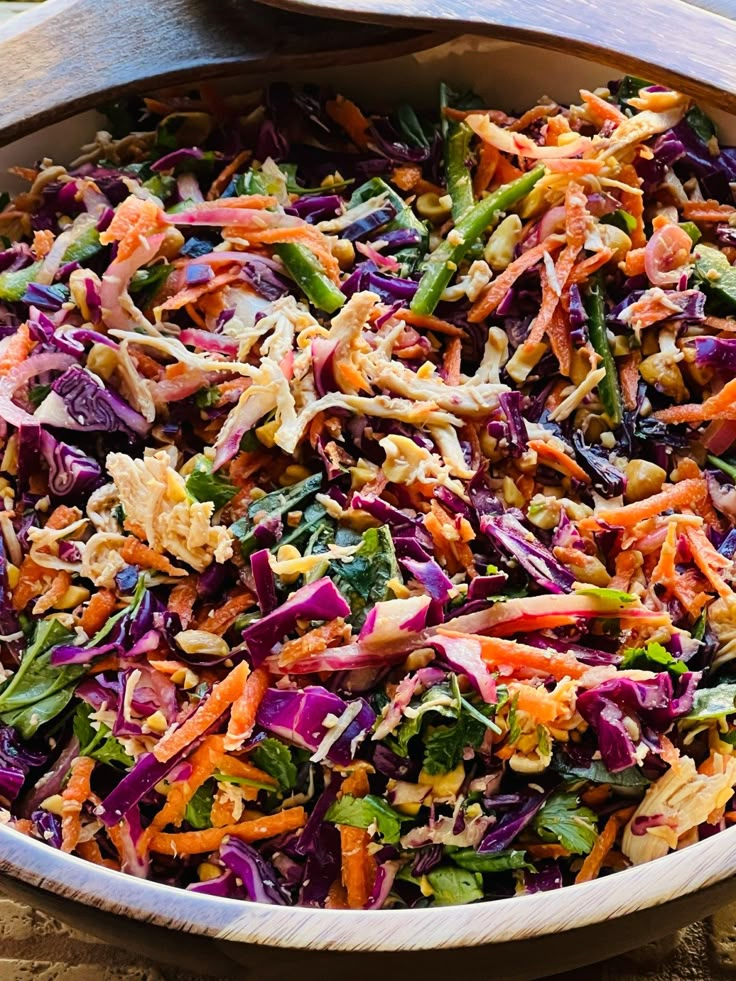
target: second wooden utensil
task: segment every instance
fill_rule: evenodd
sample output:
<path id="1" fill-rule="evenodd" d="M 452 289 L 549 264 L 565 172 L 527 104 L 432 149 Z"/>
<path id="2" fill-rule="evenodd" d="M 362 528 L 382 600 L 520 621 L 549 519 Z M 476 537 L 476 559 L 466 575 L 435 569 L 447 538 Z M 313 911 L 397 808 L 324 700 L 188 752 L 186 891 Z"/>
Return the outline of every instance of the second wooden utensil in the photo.
<path id="1" fill-rule="evenodd" d="M 736 0 L 605 0 L 477 0 L 259 0 L 282 9 L 402 28 L 414 28 L 485 34 L 576 54 L 643 77 L 651 75 L 700 99 L 713 101 L 723 108 L 736 112 Z"/>

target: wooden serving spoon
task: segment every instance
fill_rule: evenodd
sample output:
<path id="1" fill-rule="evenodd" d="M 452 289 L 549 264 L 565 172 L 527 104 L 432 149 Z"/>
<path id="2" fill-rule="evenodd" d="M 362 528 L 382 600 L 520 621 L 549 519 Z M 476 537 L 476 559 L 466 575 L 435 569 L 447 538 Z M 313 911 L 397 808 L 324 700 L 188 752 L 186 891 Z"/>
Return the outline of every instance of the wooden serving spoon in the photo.
<path id="1" fill-rule="evenodd" d="M 569 52 L 645 78 L 650 77 L 731 111 L 736 111 L 736 0 L 259 0 L 282 9 L 368 23 L 391 25 L 397 28 L 413 28 L 476 33 Z"/>
<path id="2" fill-rule="evenodd" d="M 36 10 L 17 16 L 0 29 L 0 64 L 4 76 L 0 91 L 0 145 L 99 103 L 129 93 L 194 79 L 213 78 L 229 75 L 371 61 L 426 47 L 436 40 L 428 35 L 394 28 L 347 25 L 264 8 L 246 0 L 48 0 Z"/>

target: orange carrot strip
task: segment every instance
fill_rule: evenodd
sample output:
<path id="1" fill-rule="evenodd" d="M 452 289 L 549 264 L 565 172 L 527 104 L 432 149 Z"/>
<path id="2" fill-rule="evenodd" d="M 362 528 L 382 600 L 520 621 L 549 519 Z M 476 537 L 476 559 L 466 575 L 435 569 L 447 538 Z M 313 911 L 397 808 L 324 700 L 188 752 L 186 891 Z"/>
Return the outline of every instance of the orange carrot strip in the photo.
<path id="1" fill-rule="evenodd" d="M 643 195 L 632 191 L 622 191 L 620 198 L 622 209 L 632 215 L 636 222 L 635 228 L 628 233 L 631 240 L 633 249 L 638 249 L 646 246 L 646 238 L 643 219 L 644 207 Z M 633 164 L 628 164 L 620 169 L 618 179 L 633 188 L 639 188 L 641 183 Z"/>
<path id="2" fill-rule="evenodd" d="M 120 658 L 115 655 L 110 655 L 94 661 L 88 669 L 90 674 L 100 674 L 108 671 L 117 670 L 120 666 Z"/>
<path id="3" fill-rule="evenodd" d="M 645 271 L 645 248 L 636 248 L 629 251 L 626 255 L 624 263 L 624 271 L 626 275 L 632 277 L 642 275 Z"/>
<path id="4" fill-rule="evenodd" d="M 62 842 L 61 851 L 69 853 L 73 852 L 77 845 L 81 831 L 80 815 L 83 806 L 89 798 L 91 793 L 90 779 L 95 766 L 95 761 L 89 757 L 78 757 L 72 762 L 70 777 L 62 793 Z"/>
<path id="5" fill-rule="evenodd" d="M 164 807 L 153 818 L 150 827 L 149 841 L 155 831 L 161 830 L 170 824 L 178 827 L 183 820 L 187 805 L 197 791 L 212 775 L 217 765 L 218 755 L 222 748 L 222 737 L 210 737 L 205 739 L 188 760 L 193 770 L 186 780 L 173 782 L 170 786 Z"/>
<path id="6" fill-rule="evenodd" d="M 130 565 L 137 565 L 163 572 L 169 575 L 181 575 L 186 573 L 174 567 L 166 557 L 138 540 L 132 536 L 128 536 L 118 554 Z"/>
<path id="7" fill-rule="evenodd" d="M 255 781 L 275 787 L 279 784 L 273 777 L 249 762 L 234 757 L 223 751 L 218 752 L 213 750 L 217 770 L 222 773 L 231 776 Z M 225 748 L 227 744 L 226 737 L 224 742 Z"/>
<path id="8" fill-rule="evenodd" d="M 242 278 L 240 269 L 226 271 L 215 276 L 207 282 L 196 286 L 187 287 L 170 297 L 157 307 L 160 311 L 177 310 L 194 303 L 206 294 L 220 291 L 223 287 L 236 282 Z"/>
<path id="9" fill-rule="evenodd" d="M 527 712 L 539 723 L 551 722 L 558 714 L 559 706 L 545 689 L 536 688 L 530 685 L 520 685 L 514 689 L 514 695 L 517 699 L 517 707 L 521 710 Z"/>
<path id="10" fill-rule="evenodd" d="M 460 381 L 461 351 L 461 342 L 459 338 L 452 338 L 448 343 L 445 352 L 443 360 L 444 379 L 446 384 L 451 385 L 458 385 Z"/>
<path id="11" fill-rule="evenodd" d="M 473 192 L 476 197 L 480 197 L 483 192 L 487 190 L 494 176 L 500 160 L 500 152 L 490 144 L 482 143 L 478 152 L 478 164 L 473 179 Z"/>
<path id="12" fill-rule="evenodd" d="M 579 284 L 584 282 L 596 271 L 610 261 L 614 253 L 610 248 L 605 248 L 578 262 L 574 268 L 568 279 L 568 284 Z"/>
<path id="13" fill-rule="evenodd" d="M 219 607 L 210 611 L 206 617 L 198 624 L 198 628 L 221 636 L 228 630 L 238 616 L 253 605 L 255 601 L 253 594 L 243 588 L 235 593 Z"/>
<path id="14" fill-rule="evenodd" d="M 296 241 L 306 246 L 320 261 L 327 275 L 334 283 L 339 285 L 340 268 L 338 262 L 333 255 L 325 236 L 314 227 L 306 225 L 281 228 L 270 228 L 253 230 L 248 229 L 245 236 L 250 243 L 274 244 L 284 242 Z M 223 228 L 223 237 L 236 237 L 240 235 L 240 229 L 236 226 Z"/>
<path id="15" fill-rule="evenodd" d="M 575 879 L 576 884 L 593 880 L 598 876 L 609 853 L 615 842 L 620 827 L 632 816 L 634 808 L 626 808 L 610 816 L 603 830 L 599 835 L 591 851 L 586 857 L 580 870 Z"/>
<path id="16" fill-rule="evenodd" d="M 91 597 L 81 617 L 80 624 L 83 630 L 91 637 L 103 627 L 115 609 L 116 603 L 116 597 L 114 591 L 107 589 L 102 589 Z"/>
<path id="17" fill-rule="evenodd" d="M 97 865 L 108 867 L 107 862 L 103 857 L 98 844 L 94 839 L 77 843 L 76 848 L 77 855 L 85 860 Z"/>
<path id="18" fill-rule="evenodd" d="M 81 513 L 77 508 L 69 507 L 65 505 L 59 505 L 53 511 L 45 525 L 46 529 L 56 530 L 60 530 L 75 522 L 81 517 Z"/>
<path id="19" fill-rule="evenodd" d="M 348 909 L 347 895 L 344 887 L 341 881 L 337 880 L 330 886 L 325 902 L 325 908 L 330 909 Z M 736 813 L 733 818 L 736 819 Z"/>
<path id="20" fill-rule="evenodd" d="M 654 417 L 661 421 L 677 423 L 682 422 L 697 422 L 720 418 L 736 418 L 736 379 L 731 379 L 719 392 L 705 400 L 702 404 L 690 404 L 675 406 L 654 413 Z"/>
<path id="21" fill-rule="evenodd" d="M 604 508 L 597 511 L 593 519 L 587 519 L 578 526 L 583 530 L 588 530 L 587 521 L 593 521 L 592 528 L 599 521 L 605 522 L 613 526 L 628 528 L 644 520 L 655 516 L 667 510 L 679 511 L 685 509 L 691 510 L 697 513 L 698 509 L 707 497 L 707 487 L 703 479 L 687 479 L 668 487 L 664 490 L 642 501 L 611 509 Z"/>
<path id="22" fill-rule="evenodd" d="M 24 323 L 20 325 L 5 346 L 0 357 L 0 376 L 4 376 L 26 360 L 36 343 L 31 337 L 28 325 Z"/>
<path id="23" fill-rule="evenodd" d="M 174 588 L 169 595 L 168 609 L 179 616 L 183 629 L 187 629 L 192 620 L 193 612 L 193 607 L 198 595 L 197 577 L 190 576 Z"/>
<path id="24" fill-rule="evenodd" d="M 255 724 L 257 711 L 269 685 L 269 671 L 262 666 L 253 671 L 247 679 L 242 692 L 232 705 L 231 713 L 225 740 L 225 748 L 229 751 L 239 750 L 250 735 Z"/>
<path id="25" fill-rule="evenodd" d="M 249 161 L 252 156 L 252 151 L 246 149 L 237 154 L 231 162 L 219 174 L 212 184 L 207 194 L 207 200 L 212 201 L 218 199 L 229 183 L 231 178 L 235 175 L 240 168 Z"/>
<path id="26" fill-rule="evenodd" d="M 493 188 L 500 185 L 512 182 L 522 175 L 523 171 L 519 168 L 515 167 L 506 157 L 501 154 L 495 170 L 491 186 Z"/>
<path id="27" fill-rule="evenodd" d="M 652 572 L 651 582 L 670 587 L 674 584 L 676 577 L 677 528 L 677 521 L 669 521 L 666 537 L 662 546 L 659 559 Z"/>
<path id="28" fill-rule="evenodd" d="M 230 706 L 241 695 L 250 670 L 246 662 L 241 662 L 221 681 L 214 685 L 206 701 L 201 704 L 197 711 L 176 728 L 168 731 L 155 746 L 153 753 L 160 762 L 166 762 L 208 729 Z"/>
<path id="29" fill-rule="evenodd" d="M 597 123 L 602 123 L 608 121 L 618 124 L 624 121 L 626 118 L 619 108 L 612 103 L 587 90 L 583 89 L 580 92 L 582 100 Z"/>
<path id="30" fill-rule="evenodd" d="M 149 236 L 164 232 L 169 227 L 162 210 L 153 200 L 139 198 L 131 195 L 119 205 L 109 226 L 100 235 L 100 241 L 104 246 L 118 241 L 116 261 L 121 262 L 131 257 L 141 246 Z"/>
<path id="31" fill-rule="evenodd" d="M 43 592 L 45 587 L 45 579 L 50 571 L 40 566 L 32 560 L 29 554 L 25 556 L 19 570 L 19 578 L 13 593 L 12 600 L 13 608 L 17 611 L 23 610 L 30 600 Z"/>
<path id="32" fill-rule="evenodd" d="M 535 439 L 529 441 L 529 447 L 537 452 L 538 457 L 547 465 L 555 468 L 578 480 L 588 483 L 590 479 L 584 470 L 570 457 L 562 450 L 543 440 Z"/>
<path id="33" fill-rule="evenodd" d="M 702 528 L 688 527 L 685 530 L 685 535 L 689 542 L 694 562 L 719 595 L 723 597 L 732 595 L 732 590 L 723 579 L 718 570 L 727 569 L 731 563 L 713 547 Z"/>
<path id="34" fill-rule="evenodd" d="M 439 632 L 444 635 L 472 639 L 480 644 L 482 658 L 488 663 L 497 667 L 505 666 L 559 679 L 566 677 L 577 679 L 584 675 L 588 668 L 570 654 L 538 648 L 503 638 L 476 635 L 440 628 Z"/>
<path id="35" fill-rule="evenodd" d="M 545 161 L 545 167 L 550 173 L 561 174 L 567 174 L 573 176 L 596 175 L 603 169 L 603 161 L 595 159 L 562 158 L 560 159 L 549 159 Z"/>
<path id="36" fill-rule="evenodd" d="M 556 237 L 550 236 L 541 243 L 523 253 L 506 268 L 483 292 L 473 305 L 467 319 L 472 322 L 480 322 L 496 309 L 519 276 L 542 259 L 545 253 L 551 253 L 562 246 L 562 242 Z"/>
<path id="37" fill-rule="evenodd" d="M 348 908 L 353 909 L 362 909 L 370 897 L 375 877 L 375 860 L 368 854 L 367 847 L 371 838 L 364 829 L 342 825 L 338 825 L 341 842 L 341 878 L 346 891 Z"/>
<path id="38" fill-rule="evenodd" d="M 294 807 L 275 814 L 222 827 L 175 834 L 157 833 L 152 838 L 150 848 L 153 852 L 175 856 L 207 853 L 216 850 L 229 835 L 246 842 L 252 842 L 269 838 L 303 827 L 306 822 L 306 813 L 303 807 Z"/>
<path id="39" fill-rule="evenodd" d="M 456 337 L 460 337 L 463 333 L 462 329 L 458 327 L 432 315 L 426 315 L 418 314 L 408 309 L 400 309 L 393 313 L 394 318 L 402 321 L 416 328 L 421 328 L 449 336 Z"/>
<path id="40" fill-rule="evenodd" d="M 620 363 L 619 372 L 623 402 L 627 409 L 632 410 L 636 407 L 638 390 L 639 376 L 639 365 L 641 358 L 639 351 L 626 356 Z"/>
<path id="41" fill-rule="evenodd" d="M 569 857 L 571 852 L 561 845 L 552 843 L 546 844 L 530 844 L 525 846 L 527 851 L 536 859 L 553 859 Z"/>
<path id="42" fill-rule="evenodd" d="M 335 99 L 327 102 L 325 108 L 328 116 L 343 129 L 358 148 L 365 149 L 368 145 L 368 131 L 371 125 L 370 120 L 366 117 L 355 103 L 339 94 Z"/>
<path id="43" fill-rule="evenodd" d="M 610 786 L 606 784 L 602 784 L 592 787 L 581 794 L 581 799 L 587 806 L 601 806 L 606 803 L 610 795 Z"/>
<path id="44" fill-rule="evenodd" d="M 393 168 L 391 175 L 391 182 L 401 190 L 405 192 L 413 190 L 420 179 L 422 175 L 421 168 L 415 165 L 406 165 Z"/>
<path id="45" fill-rule="evenodd" d="M 51 609 L 60 601 L 71 585 L 71 577 L 69 573 L 63 570 L 57 572 L 54 576 L 49 586 L 34 605 L 33 610 L 34 614 L 39 615 L 44 613 Z"/>
<path id="46" fill-rule="evenodd" d="M 682 205 L 681 210 L 684 218 L 690 220 L 698 222 L 719 222 L 726 221 L 730 215 L 736 213 L 736 208 L 730 205 L 722 204 L 715 200 L 708 200 L 703 202 L 699 201 L 687 201 Z"/>
<path id="47" fill-rule="evenodd" d="M 566 117 L 560 114 L 548 118 L 545 133 L 545 145 L 550 146 L 558 145 L 559 137 L 564 133 L 570 132 L 570 126 Z"/>

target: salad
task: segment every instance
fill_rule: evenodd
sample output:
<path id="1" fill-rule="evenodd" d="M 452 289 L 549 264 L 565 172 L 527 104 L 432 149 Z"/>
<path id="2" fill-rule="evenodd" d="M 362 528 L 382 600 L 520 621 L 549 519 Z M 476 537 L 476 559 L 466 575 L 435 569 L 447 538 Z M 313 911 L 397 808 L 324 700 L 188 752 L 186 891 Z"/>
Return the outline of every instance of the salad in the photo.
<path id="1" fill-rule="evenodd" d="M 204 894 L 283 905 L 365 909 L 441 906 L 555 889 L 649 861 L 722 830 L 736 819 L 736 459 L 729 458 L 736 436 L 736 148 L 720 147 L 712 121 L 680 93 L 628 76 L 565 107 L 547 98 L 514 116 L 443 85 L 437 110 L 370 113 L 338 93 L 278 84 L 254 96 L 223 96 L 211 89 L 109 105 L 107 125 L 67 168 L 48 159 L 13 171 L 28 189 L 0 203 L 0 814 L 11 828 L 92 863 Z"/>

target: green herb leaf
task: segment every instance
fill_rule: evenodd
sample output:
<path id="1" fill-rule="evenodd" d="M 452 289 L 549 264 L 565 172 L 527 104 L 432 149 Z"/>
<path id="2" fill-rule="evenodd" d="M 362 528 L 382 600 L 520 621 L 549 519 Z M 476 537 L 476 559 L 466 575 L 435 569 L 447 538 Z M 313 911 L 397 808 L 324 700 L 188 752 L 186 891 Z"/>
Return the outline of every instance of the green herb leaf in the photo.
<path id="1" fill-rule="evenodd" d="M 349 621 L 355 629 L 362 627 L 369 611 L 377 602 L 386 601 L 394 596 L 387 584 L 394 579 L 402 582 L 390 531 L 387 526 L 367 529 L 362 536 L 362 544 L 349 563 L 337 561 L 331 563 L 328 573 L 350 605 L 352 613 Z"/>
<path id="2" fill-rule="evenodd" d="M 686 723 L 719 720 L 736 713 L 736 683 L 726 682 L 712 688 L 699 689 L 695 692 L 692 709 L 679 721 Z"/>
<path id="3" fill-rule="evenodd" d="M 480 854 L 471 848 L 455 850 L 451 848 L 446 848 L 445 853 L 450 860 L 464 869 L 475 872 L 484 873 L 492 873 L 518 869 L 534 870 L 534 866 L 527 861 L 525 850 L 507 850 L 489 854 Z"/>
<path id="4" fill-rule="evenodd" d="M 256 521 L 262 515 L 269 517 L 280 517 L 286 526 L 286 515 L 291 511 L 304 510 L 308 501 L 319 491 L 322 483 L 322 474 L 315 474 L 290 487 L 272 492 L 260 499 L 252 502 L 248 509 L 248 514 L 234 523 L 230 528 L 231 533 L 240 541 L 243 556 L 247 557 L 258 547 L 254 532 Z M 284 538 L 278 544 L 283 544 Z"/>
<path id="5" fill-rule="evenodd" d="M 615 773 L 611 773 L 600 760 L 592 760 L 588 766 L 576 766 L 564 753 L 556 753 L 553 758 L 552 765 L 553 769 L 565 778 L 572 779 L 588 780 L 595 783 L 627 787 L 647 787 L 650 782 L 635 765 Z"/>
<path id="6" fill-rule="evenodd" d="M 695 132 L 702 141 L 707 144 L 716 133 L 716 128 L 712 120 L 695 104 L 685 115 L 685 120 Z"/>
<path id="7" fill-rule="evenodd" d="M 211 812 L 214 801 L 214 781 L 208 780 L 204 785 L 200 786 L 187 805 L 183 819 L 195 830 L 203 830 L 211 827 Z"/>
<path id="8" fill-rule="evenodd" d="M 215 510 L 219 510 L 227 504 L 237 493 L 237 488 L 224 477 L 219 474 L 212 473 L 212 464 L 210 460 L 202 459 L 196 463 L 194 468 L 187 477 L 185 485 L 187 492 L 198 502 L 214 502 Z"/>
<path id="9" fill-rule="evenodd" d="M 426 877 L 434 893 L 434 906 L 445 906 L 471 903 L 484 897 L 482 876 L 478 873 L 452 866 L 440 866 L 427 873 Z"/>
<path id="10" fill-rule="evenodd" d="M 290 790 L 295 786 L 297 778 L 297 768 L 293 761 L 290 749 L 278 739 L 268 737 L 257 744 L 250 754 L 251 761 L 259 768 L 277 780 L 282 791 Z"/>
<path id="11" fill-rule="evenodd" d="M 621 665 L 621 669 L 636 669 L 658 671 L 666 670 L 675 675 L 679 675 L 687 671 L 687 665 L 681 660 L 675 657 L 660 644 L 656 642 L 651 642 L 644 648 L 629 648 L 625 650 Z"/>
<path id="12" fill-rule="evenodd" d="M 629 114 L 634 114 L 639 112 L 629 105 L 629 100 L 638 96 L 641 89 L 649 87 L 652 83 L 638 77 L 630 75 L 626 75 L 621 80 L 616 95 L 616 99 L 621 107 L 628 110 Z"/>
<path id="13" fill-rule="evenodd" d="M 73 730 L 80 743 L 80 756 L 88 756 L 101 763 L 110 765 L 119 764 L 127 770 L 134 765 L 134 760 L 126 753 L 118 739 L 112 735 L 110 728 L 103 723 L 98 723 L 99 729 L 95 730 L 90 720 L 91 708 L 85 702 L 80 702 L 75 712 L 73 722 Z"/>
<path id="14" fill-rule="evenodd" d="M 71 699 L 78 680 L 88 670 L 86 665 L 51 666 L 49 653 L 53 647 L 71 640 L 74 635 L 55 619 L 38 621 L 33 641 L 24 653 L 16 673 L 5 683 L 0 691 L 0 720 L 17 729 L 23 738 L 28 739 L 34 735 L 40 726 L 52 720 L 63 710 Z"/>
<path id="15" fill-rule="evenodd" d="M 533 829 L 544 842 L 557 842 L 573 854 L 588 854 L 595 843 L 598 834 L 596 814 L 590 809 L 580 805 L 578 796 L 574 793 L 559 791 L 549 797 L 533 820 Z"/>
<path id="16" fill-rule="evenodd" d="M 335 823 L 366 829 L 375 825 L 379 834 L 385 842 L 394 844 L 398 842 L 401 834 L 401 823 L 408 819 L 388 805 L 382 798 L 370 795 L 360 798 L 345 794 L 332 804 L 325 815 L 325 820 Z"/>
<path id="17" fill-rule="evenodd" d="M 132 276 L 129 287 L 130 294 L 135 296 L 137 304 L 143 308 L 150 306 L 167 281 L 173 270 L 173 266 L 167 263 L 157 263 L 149 267 L 138 271 Z"/>

